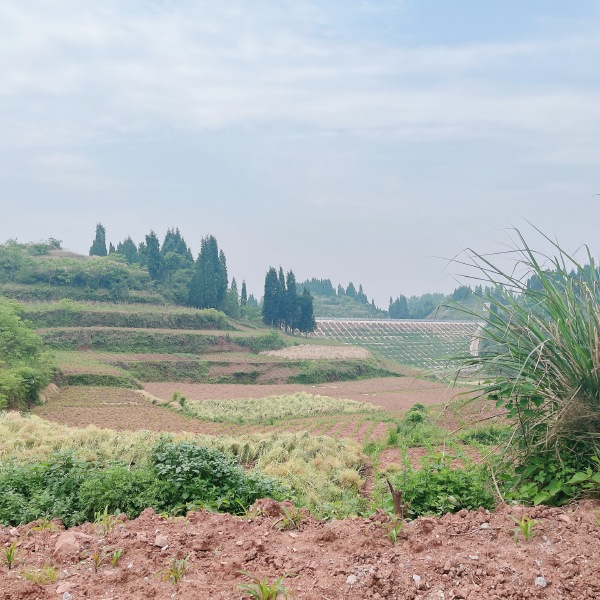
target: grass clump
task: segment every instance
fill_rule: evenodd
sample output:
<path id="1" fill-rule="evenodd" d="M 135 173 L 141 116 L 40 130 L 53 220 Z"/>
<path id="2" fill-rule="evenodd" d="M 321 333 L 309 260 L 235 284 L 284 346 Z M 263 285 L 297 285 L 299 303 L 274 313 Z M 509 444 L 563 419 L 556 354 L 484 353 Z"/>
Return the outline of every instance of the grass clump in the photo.
<path id="1" fill-rule="evenodd" d="M 301 392 L 291 395 L 273 396 L 261 398 L 226 400 L 187 401 L 187 408 L 190 414 L 200 419 L 215 422 L 224 422 L 238 424 L 271 424 L 275 421 L 334 414 L 376 413 L 377 408 L 369 404 L 355 401 L 338 399 Z"/>
<path id="2" fill-rule="evenodd" d="M 547 256 L 532 249 L 520 233 L 516 231 L 518 245 L 514 268 L 508 270 L 493 264 L 488 258 L 476 253 L 471 254 L 472 261 L 490 285 L 489 312 L 483 319 L 480 348 L 476 356 L 463 356 L 463 367 L 485 382 L 479 389 L 480 394 L 495 399 L 497 408 L 502 408 L 515 426 L 507 444 L 510 452 L 501 477 L 508 499 L 517 495 L 522 502 L 561 504 L 582 493 L 600 495 L 600 476 L 597 458 L 600 452 L 600 274 L 588 250 L 585 265 L 544 235 L 544 241 L 552 246 L 555 256 Z"/>

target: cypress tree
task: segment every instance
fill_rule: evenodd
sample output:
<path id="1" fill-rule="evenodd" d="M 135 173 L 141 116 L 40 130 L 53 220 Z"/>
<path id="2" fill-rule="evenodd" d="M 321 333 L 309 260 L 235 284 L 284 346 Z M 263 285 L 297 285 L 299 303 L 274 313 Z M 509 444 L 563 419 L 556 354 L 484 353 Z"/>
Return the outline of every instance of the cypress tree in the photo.
<path id="1" fill-rule="evenodd" d="M 313 300 L 312 296 L 308 290 L 304 288 L 302 296 L 299 297 L 299 312 L 298 327 L 299 331 L 306 334 L 314 332 L 316 328 L 316 321 L 314 315 L 313 304 Z"/>
<path id="2" fill-rule="evenodd" d="M 247 290 L 245 280 L 243 280 L 241 290 L 240 302 L 242 307 L 246 306 L 247 304 Z"/>
<path id="3" fill-rule="evenodd" d="M 290 330 L 292 333 L 298 326 L 298 322 L 300 314 L 299 297 L 298 299 L 295 277 L 294 273 L 290 270 L 287 274 L 286 283 L 286 287 L 284 296 L 285 316 L 285 328 Z"/>
<path id="4" fill-rule="evenodd" d="M 110 241 L 109 246 L 108 254 L 112 254 L 116 252 L 116 249 L 114 245 Z"/>
<path id="5" fill-rule="evenodd" d="M 188 303 L 198 308 L 223 308 L 227 289 L 227 272 L 225 255 L 223 251 L 219 252 L 217 241 L 214 236 L 210 235 L 202 239 L 200 252 L 196 261 L 193 275 L 188 290 Z"/>
<path id="6" fill-rule="evenodd" d="M 150 234 L 145 236 L 146 244 L 146 265 L 151 279 L 158 280 L 162 277 L 162 262 L 160 252 L 159 241 L 154 231 L 151 231 Z"/>
<path id="7" fill-rule="evenodd" d="M 265 279 L 263 303 L 262 309 L 263 321 L 266 325 L 275 326 L 278 324 L 279 312 L 279 281 L 277 273 L 274 267 L 270 267 L 266 275 Z"/>
<path id="8" fill-rule="evenodd" d="M 277 319 L 278 327 L 283 327 L 285 323 L 286 317 L 286 285 L 284 271 L 280 265 L 278 276 L 277 301 Z"/>
<path id="9" fill-rule="evenodd" d="M 138 251 L 136 246 L 130 236 L 121 242 L 117 245 L 116 252 L 121 255 L 125 256 L 128 263 L 133 263 L 138 261 Z"/>
<path id="10" fill-rule="evenodd" d="M 102 224 L 98 223 L 96 227 L 96 231 L 95 238 L 89 251 L 89 256 L 107 256 L 106 235 L 106 231 Z"/>

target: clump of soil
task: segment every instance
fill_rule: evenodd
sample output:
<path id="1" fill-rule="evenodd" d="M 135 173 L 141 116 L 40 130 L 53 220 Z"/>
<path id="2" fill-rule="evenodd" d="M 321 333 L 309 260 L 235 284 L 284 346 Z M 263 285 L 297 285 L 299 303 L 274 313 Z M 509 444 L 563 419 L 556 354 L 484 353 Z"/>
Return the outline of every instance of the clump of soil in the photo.
<path id="1" fill-rule="evenodd" d="M 564 509 L 540 507 L 535 508 L 501 505 L 491 514 L 483 509 L 436 518 L 423 518 L 405 524 L 394 544 L 389 533 L 393 525 L 386 515 L 326 522 L 317 520 L 304 511 L 296 514 L 291 504 L 262 499 L 245 518 L 202 511 L 189 513 L 185 518 L 165 518 L 148 509 L 137 519 L 118 523 L 105 535 L 98 526 L 88 523 L 65 532 L 61 527 L 55 531 L 27 526 L 0 529 L 2 551 L 15 541 L 18 545 L 17 561 L 10 571 L 4 565 L 0 571 L 0 600 L 59 598 L 65 600 L 88 598 L 102 600 L 179 598 L 185 600 L 244 598 L 238 586 L 250 581 L 240 570 L 272 581 L 284 575 L 282 584 L 300 599 L 339 599 L 390 598 L 422 600 L 568 598 L 591 599 L 600 597 L 600 528 L 597 524 L 599 504 L 588 501 Z M 55 566 L 56 582 L 44 585 L 23 578 L 46 564 Z M 535 520 L 532 537 L 526 542 L 520 532 L 515 542 L 515 520 L 527 516 Z M 179 583 L 172 583 L 176 560 L 185 559 L 185 574 Z M 115 551 L 123 550 L 117 565 L 111 564 Z"/>

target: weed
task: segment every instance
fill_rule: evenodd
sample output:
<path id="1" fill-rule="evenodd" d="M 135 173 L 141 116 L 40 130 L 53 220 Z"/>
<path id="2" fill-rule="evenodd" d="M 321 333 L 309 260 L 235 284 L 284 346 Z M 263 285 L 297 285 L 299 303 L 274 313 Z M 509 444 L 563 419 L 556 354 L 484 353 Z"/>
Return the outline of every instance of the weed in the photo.
<path id="1" fill-rule="evenodd" d="M 163 572 L 162 577 L 162 582 L 170 581 L 175 586 L 184 578 L 188 559 L 189 559 L 189 555 L 184 558 L 180 559 L 173 557 L 168 565 Z"/>
<path id="2" fill-rule="evenodd" d="M 98 550 L 91 554 L 91 560 L 94 571 L 94 573 L 97 573 L 100 567 L 107 557 L 107 554 Z"/>
<path id="3" fill-rule="evenodd" d="M 271 584 L 266 577 L 262 579 L 245 571 L 238 571 L 252 580 L 250 584 L 239 584 L 239 589 L 247 595 L 257 600 L 276 600 L 280 594 L 286 599 L 289 597 L 293 598 L 293 593 L 281 584 L 283 580 L 287 575 L 278 578 Z"/>
<path id="4" fill-rule="evenodd" d="M 532 519 L 525 514 L 519 521 L 514 517 L 511 516 L 511 518 L 518 526 L 514 528 L 514 540 L 516 544 L 518 541 L 518 535 L 520 532 L 527 543 L 536 533 L 534 529 L 538 521 Z"/>
<path id="5" fill-rule="evenodd" d="M 5 561 L 9 570 L 11 569 L 15 562 L 18 554 L 17 542 L 13 542 L 9 547 L 4 549 L 3 552 Z"/>
<path id="6" fill-rule="evenodd" d="M 299 509 L 295 508 L 288 509 L 284 506 L 282 506 L 283 516 L 274 523 L 278 525 L 278 528 L 282 531 L 299 529 L 302 521 L 302 513 Z"/>
<path id="7" fill-rule="evenodd" d="M 38 519 L 37 524 L 31 528 L 28 532 L 35 531 L 46 531 L 56 532 L 57 528 L 56 524 L 50 519 L 46 517 L 41 517 L 43 518 Z"/>
<path id="8" fill-rule="evenodd" d="M 41 585 L 48 585 L 54 583 L 57 578 L 56 567 L 49 565 L 45 565 L 40 569 L 26 569 L 22 574 L 25 579 Z"/>
<path id="9" fill-rule="evenodd" d="M 118 566 L 119 561 L 122 556 L 124 552 L 123 548 L 121 548 L 115 551 L 114 551 L 111 557 L 111 566 L 114 567 Z"/>
<path id="10" fill-rule="evenodd" d="M 122 523 L 122 520 L 116 515 L 112 514 L 108 512 L 108 504 L 102 512 L 96 512 L 95 515 L 94 524 L 99 528 L 103 535 L 107 535 L 110 530 L 115 526 Z"/>
<path id="11" fill-rule="evenodd" d="M 404 525 L 404 520 L 395 516 L 391 516 L 389 521 L 386 526 L 387 533 L 389 538 L 395 545 L 401 537 Z"/>

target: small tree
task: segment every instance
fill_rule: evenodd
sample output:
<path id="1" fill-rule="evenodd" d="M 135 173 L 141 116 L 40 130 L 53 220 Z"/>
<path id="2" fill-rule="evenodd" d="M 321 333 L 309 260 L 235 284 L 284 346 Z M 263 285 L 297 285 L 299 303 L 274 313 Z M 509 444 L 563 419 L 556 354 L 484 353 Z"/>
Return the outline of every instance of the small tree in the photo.
<path id="1" fill-rule="evenodd" d="M 159 280 L 162 275 L 162 263 L 159 244 L 159 241 L 154 231 L 151 231 L 150 234 L 145 236 L 146 242 L 146 264 L 150 277 L 154 280 Z"/>
<path id="2" fill-rule="evenodd" d="M 102 224 L 98 223 L 96 227 L 96 233 L 95 238 L 89 251 L 89 256 L 107 256 L 106 235 L 106 231 Z"/>

